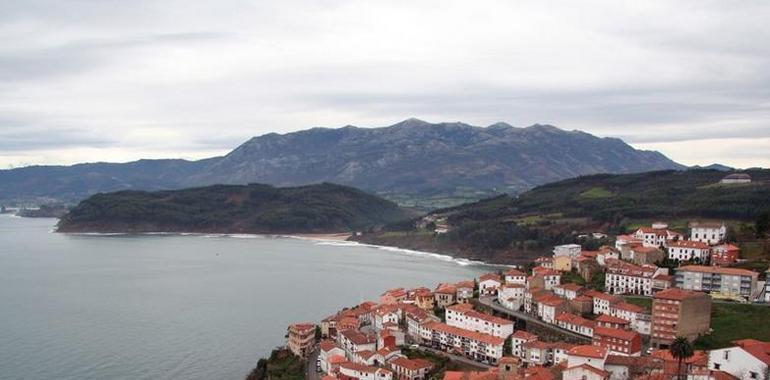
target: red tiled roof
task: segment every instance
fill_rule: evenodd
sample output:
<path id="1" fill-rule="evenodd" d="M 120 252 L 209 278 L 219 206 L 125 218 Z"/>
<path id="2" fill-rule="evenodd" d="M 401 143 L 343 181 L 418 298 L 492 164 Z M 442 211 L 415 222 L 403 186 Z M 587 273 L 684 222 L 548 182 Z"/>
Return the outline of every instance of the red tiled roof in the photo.
<path id="1" fill-rule="evenodd" d="M 697 297 L 706 296 L 705 293 L 687 290 L 676 288 L 668 288 L 670 289 L 663 290 L 655 294 L 653 298 L 657 299 L 682 300 L 689 298 Z"/>
<path id="2" fill-rule="evenodd" d="M 571 367 L 566 369 L 565 371 L 571 371 L 577 369 L 581 369 L 589 371 L 594 373 L 605 378 L 609 378 L 610 374 L 609 372 L 602 370 L 599 369 L 587 364 L 582 364 L 580 365 Z"/>
<path id="3" fill-rule="evenodd" d="M 425 328 L 470 339 L 489 344 L 496 345 L 501 345 L 504 343 L 504 339 L 491 335 L 468 330 L 457 327 L 447 325 L 447 324 L 439 322 L 430 322 L 423 325 Z"/>
<path id="4" fill-rule="evenodd" d="M 595 324 L 593 321 L 586 319 L 574 314 L 570 313 L 560 313 L 556 318 L 557 321 L 562 322 L 569 324 L 582 326 L 592 328 L 594 328 Z"/>
<path id="5" fill-rule="evenodd" d="M 502 281 L 498 273 L 487 273 L 482 275 L 479 278 L 479 282 L 482 282 L 488 280 L 493 280 L 498 282 Z"/>
<path id="6" fill-rule="evenodd" d="M 768 365 L 770 365 L 770 342 L 765 342 L 753 339 L 744 339 L 732 342 L 740 347 L 759 360 L 763 362 Z"/>
<path id="7" fill-rule="evenodd" d="M 367 373 L 375 373 L 378 371 L 383 371 L 389 373 L 390 371 L 385 369 L 381 369 L 377 367 L 356 363 L 350 362 L 345 363 L 341 363 L 339 367 L 349 369 L 356 371 Z"/>
<path id="8" fill-rule="evenodd" d="M 582 345 L 572 348 L 568 353 L 569 355 L 585 357 L 596 358 L 605 358 L 607 355 L 607 349 L 603 347 L 590 345 Z"/>
<path id="9" fill-rule="evenodd" d="M 624 319 L 612 316 L 606 314 L 602 314 L 595 319 L 596 322 L 610 323 L 615 324 L 629 324 L 630 322 Z"/>
<path id="10" fill-rule="evenodd" d="M 409 359 L 405 357 L 399 357 L 394 359 L 389 362 L 392 366 L 397 366 L 412 371 L 416 371 L 422 369 L 429 369 L 433 367 L 432 363 L 430 361 L 423 359 Z"/>
<path id="11" fill-rule="evenodd" d="M 320 342 L 319 346 L 322 351 L 327 352 L 333 350 L 331 349 L 339 348 L 336 344 L 335 342 L 328 340 L 323 340 L 325 341 Z"/>
<path id="12" fill-rule="evenodd" d="M 729 268 L 708 266 L 690 265 L 686 265 L 688 266 L 683 266 L 677 269 L 677 272 L 682 271 L 696 272 L 705 273 L 713 273 L 734 275 L 749 276 L 758 276 L 758 273 L 749 270 L 737 268 Z"/>
<path id="13" fill-rule="evenodd" d="M 679 241 L 673 241 L 668 244 L 668 247 L 686 248 L 699 249 L 708 249 L 711 247 L 707 243 L 699 241 L 685 240 L 681 240 Z"/>
<path id="14" fill-rule="evenodd" d="M 540 338 L 536 335 L 523 330 L 517 330 L 513 333 L 512 337 L 514 337 L 518 339 L 527 340 L 536 340 Z"/>
<path id="15" fill-rule="evenodd" d="M 505 273 L 505 275 L 514 277 L 517 276 L 525 276 L 527 275 L 523 272 L 517 269 L 511 269 Z"/>
<path id="16" fill-rule="evenodd" d="M 596 327 L 594 330 L 594 337 L 601 336 L 605 336 L 623 340 L 626 341 L 630 341 L 638 336 L 640 337 L 638 333 L 634 331 L 614 328 L 600 327 Z"/>

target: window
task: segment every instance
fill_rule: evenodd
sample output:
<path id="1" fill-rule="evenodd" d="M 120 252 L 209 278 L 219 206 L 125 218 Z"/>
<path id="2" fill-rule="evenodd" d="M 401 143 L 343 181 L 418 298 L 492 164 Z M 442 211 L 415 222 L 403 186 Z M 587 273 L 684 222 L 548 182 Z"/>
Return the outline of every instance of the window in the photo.
<path id="1" fill-rule="evenodd" d="M 725 360 L 729 360 L 729 350 L 725 350 L 723 354 L 723 359 Z"/>

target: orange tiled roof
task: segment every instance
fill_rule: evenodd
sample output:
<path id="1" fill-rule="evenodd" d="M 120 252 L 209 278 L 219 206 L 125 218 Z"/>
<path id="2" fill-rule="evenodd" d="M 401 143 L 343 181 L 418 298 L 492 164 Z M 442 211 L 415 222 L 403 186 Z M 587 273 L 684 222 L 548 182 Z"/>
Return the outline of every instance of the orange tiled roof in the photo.
<path id="1" fill-rule="evenodd" d="M 585 357 L 596 358 L 605 358 L 607 355 L 607 349 L 603 347 L 590 345 L 582 345 L 572 348 L 568 353 L 569 355 Z"/>
<path id="2" fill-rule="evenodd" d="M 430 322 L 423 325 L 426 328 L 448 334 L 454 335 L 489 344 L 496 345 L 501 345 L 504 343 L 504 339 L 491 335 L 464 329 L 458 327 L 450 326 L 444 323 L 438 322 Z"/>
<path id="3" fill-rule="evenodd" d="M 735 268 L 716 267 L 710 266 L 689 265 L 683 266 L 677 269 L 677 272 L 681 271 L 685 271 L 705 273 L 730 274 L 728 275 L 754 276 L 758 276 L 757 273 L 750 270 Z"/>
<path id="4" fill-rule="evenodd" d="M 663 290 L 655 294 L 652 298 L 658 299 L 683 300 L 689 298 L 697 297 L 706 296 L 705 293 L 694 291 L 687 290 L 676 288 L 668 288 L 670 289 Z"/>
<path id="5" fill-rule="evenodd" d="M 630 341 L 638 336 L 640 337 L 638 333 L 630 330 L 626 330 L 614 328 L 600 327 L 596 327 L 594 330 L 594 336 L 605 336 L 623 340 L 626 341 Z"/>

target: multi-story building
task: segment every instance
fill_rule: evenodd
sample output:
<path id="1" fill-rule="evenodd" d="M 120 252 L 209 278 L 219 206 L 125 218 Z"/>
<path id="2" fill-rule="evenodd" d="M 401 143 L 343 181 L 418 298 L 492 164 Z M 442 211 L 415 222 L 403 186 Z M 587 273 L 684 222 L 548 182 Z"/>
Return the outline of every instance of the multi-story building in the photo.
<path id="1" fill-rule="evenodd" d="M 710 258 L 711 252 L 711 248 L 706 242 L 691 240 L 682 240 L 669 243 L 667 250 L 668 250 L 668 258 L 672 260 L 687 261 L 698 259 L 701 262 L 705 262 Z"/>
<path id="2" fill-rule="evenodd" d="M 586 295 L 593 298 L 593 313 L 598 315 L 605 314 L 610 315 L 612 305 L 622 302 L 622 298 L 621 297 L 592 290 L 593 291 L 586 292 Z"/>
<path id="3" fill-rule="evenodd" d="M 479 291 L 480 295 L 484 295 L 488 296 L 492 295 L 496 295 L 499 288 L 502 284 L 502 282 L 499 274 L 495 273 L 486 273 L 488 274 L 481 275 L 479 279 Z"/>
<path id="4" fill-rule="evenodd" d="M 559 245 L 554 247 L 553 252 L 553 257 L 560 257 L 564 256 L 571 257 L 576 257 L 580 255 L 582 249 L 581 245 L 577 244 L 566 244 L 564 245 Z"/>
<path id="5" fill-rule="evenodd" d="M 665 253 L 657 247 L 649 247 L 641 245 L 626 245 L 621 250 L 621 255 L 635 264 L 640 265 L 651 265 L 664 258 L 665 257 Z M 669 247 L 677 241 L 671 241 L 667 243 Z"/>
<path id="6" fill-rule="evenodd" d="M 594 334 L 595 322 L 581 317 L 575 314 L 569 313 L 562 313 L 556 317 L 555 321 L 558 326 L 567 330 L 589 337 L 593 337 Z"/>
<path id="7" fill-rule="evenodd" d="M 408 297 L 408 293 L 405 289 L 401 288 L 396 288 L 394 289 L 390 289 L 383 293 L 380 297 L 380 304 L 394 304 L 403 301 Z"/>
<path id="8" fill-rule="evenodd" d="M 344 350 L 337 346 L 335 342 L 328 340 L 322 341 L 319 345 L 319 358 L 321 365 L 322 371 L 328 374 L 332 371 L 333 364 L 337 363 L 338 364 L 343 361 L 346 361 L 345 354 Z"/>
<path id="9" fill-rule="evenodd" d="M 401 356 L 393 359 L 388 362 L 389 367 L 394 373 L 397 380 L 421 380 L 426 378 L 428 373 L 433 367 L 432 362 L 424 359 L 411 359 Z"/>
<path id="10" fill-rule="evenodd" d="M 565 298 L 569 300 L 573 300 L 583 293 L 585 288 L 577 284 L 573 283 L 567 283 L 565 284 L 561 284 L 553 287 L 553 292 L 557 295 L 561 297 Z"/>
<path id="11" fill-rule="evenodd" d="M 604 370 L 606 360 L 608 356 L 608 352 L 606 348 L 600 346 L 588 345 L 580 345 L 572 348 L 567 355 L 567 366 L 562 375 L 562 380 L 608 380 L 611 374 Z"/>
<path id="12" fill-rule="evenodd" d="M 650 227 L 642 227 L 633 233 L 634 238 L 642 242 L 643 246 L 648 247 L 666 247 L 668 243 L 674 240 L 680 240 L 683 236 L 676 232 L 668 230 L 668 224 L 661 222 L 656 222 Z"/>
<path id="13" fill-rule="evenodd" d="M 711 265 L 716 266 L 724 266 L 733 264 L 737 261 L 740 256 L 740 248 L 732 244 L 721 244 L 711 248 Z"/>
<path id="14" fill-rule="evenodd" d="M 523 345 L 526 343 L 538 341 L 540 339 L 537 335 L 527 332 L 523 330 L 516 330 L 511 336 L 511 354 L 515 357 L 524 358 L 525 352 Z"/>
<path id="15" fill-rule="evenodd" d="M 711 311 L 711 298 L 705 293 L 675 288 L 671 288 L 657 293 L 653 298 L 651 343 L 654 347 L 667 348 L 676 337 L 684 337 L 692 341 L 701 334 L 708 332 L 710 327 Z"/>
<path id="16" fill-rule="evenodd" d="M 429 332 L 429 339 L 427 340 L 433 348 L 442 350 L 451 353 L 464 356 L 477 361 L 493 364 L 496 364 L 503 355 L 503 351 L 504 339 L 496 336 L 491 335 L 468 330 L 438 322 L 433 322 L 422 326 L 425 331 Z"/>
<path id="17" fill-rule="evenodd" d="M 494 336 L 502 338 L 506 338 L 513 334 L 514 329 L 514 325 L 513 321 L 494 316 L 474 310 L 472 304 L 459 304 L 446 308 L 446 321 L 447 325 Z"/>
<path id="18" fill-rule="evenodd" d="M 613 328 L 601 327 L 595 327 L 593 337 L 593 345 L 603 347 L 613 354 L 629 356 L 640 356 L 642 349 L 642 338 L 640 334 L 634 331 Z"/>
<path id="19" fill-rule="evenodd" d="M 764 342 L 752 339 L 745 339 L 732 342 L 737 346 L 720 349 L 711 350 L 709 354 L 708 369 L 715 371 L 723 371 L 741 380 L 753 380 L 757 379 L 768 380 L 770 361 L 770 342 Z"/>
<path id="20" fill-rule="evenodd" d="M 650 335 L 652 324 L 650 314 L 646 313 L 645 309 L 640 306 L 624 302 L 618 302 L 610 307 L 610 311 L 609 315 L 615 317 L 628 321 L 631 329 L 643 335 Z"/>
<path id="21" fill-rule="evenodd" d="M 311 323 L 297 323 L 289 326 L 288 328 L 287 345 L 291 352 L 298 357 L 305 358 L 311 351 L 316 341 L 315 339 L 316 325 Z"/>
<path id="22" fill-rule="evenodd" d="M 544 322 L 554 324 L 556 323 L 556 317 L 560 314 L 568 311 L 569 307 L 568 302 L 561 298 L 552 294 L 537 300 L 537 314 Z"/>
<path id="23" fill-rule="evenodd" d="M 406 333 L 413 340 L 420 342 L 421 340 L 421 330 L 420 326 L 429 322 L 437 322 L 441 320 L 433 314 L 418 308 L 414 307 L 412 308 L 404 308 L 403 313 L 407 328 Z"/>
<path id="24" fill-rule="evenodd" d="M 470 299 L 474 297 L 475 282 L 471 280 L 464 281 L 458 282 L 455 286 L 457 291 L 456 295 L 456 299 L 458 303 L 467 303 Z"/>
<path id="25" fill-rule="evenodd" d="M 598 316 L 595 320 L 596 326 L 601 327 L 621 329 L 630 329 L 630 322 L 627 320 L 606 314 L 603 314 Z"/>
<path id="26" fill-rule="evenodd" d="M 498 301 L 502 306 L 512 310 L 520 310 L 523 305 L 524 301 L 525 290 L 525 286 L 520 284 L 513 283 L 511 284 L 506 284 L 502 285 L 498 292 Z"/>
<path id="27" fill-rule="evenodd" d="M 552 290 L 553 287 L 560 285 L 561 275 L 558 271 L 551 269 L 543 267 L 534 267 L 533 270 L 533 277 L 536 279 L 542 279 L 543 287 L 546 290 Z"/>
<path id="28" fill-rule="evenodd" d="M 659 268 L 653 265 L 648 265 L 640 266 L 618 260 L 610 260 L 607 266 L 607 270 L 605 276 L 605 286 L 606 292 L 614 294 L 629 294 L 651 296 L 653 293 L 652 281 L 655 276 L 660 273 L 667 274 L 667 268 Z"/>
<path id="29" fill-rule="evenodd" d="M 341 363 L 339 367 L 339 380 L 393 380 L 393 372 L 387 369 L 377 367 L 353 362 Z"/>
<path id="30" fill-rule="evenodd" d="M 456 303 L 457 288 L 452 284 L 439 284 L 434 293 L 435 300 L 436 302 L 436 306 L 443 308 Z"/>
<path id="31" fill-rule="evenodd" d="M 675 283 L 677 287 L 682 289 L 700 291 L 730 297 L 734 297 L 738 296 L 749 300 L 756 290 L 758 277 L 758 273 L 746 269 L 691 265 L 678 268 L 675 275 Z"/>
<path id="32" fill-rule="evenodd" d="M 346 330 L 344 331 L 340 331 L 337 336 L 337 343 L 345 352 L 348 359 L 352 359 L 354 354 L 360 351 L 376 351 L 376 347 L 377 339 L 375 335 L 365 334 L 357 330 Z"/>
<path id="33" fill-rule="evenodd" d="M 713 245 L 724 241 L 727 231 L 726 225 L 723 223 L 699 222 L 698 221 L 689 223 L 690 233 L 690 240 L 704 242 Z"/>
<path id="34" fill-rule="evenodd" d="M 505 273 L 505 284 L 516 284 L 525 285 L 527 276 L 524 272 L 516 269 L 511 269 Z"/>

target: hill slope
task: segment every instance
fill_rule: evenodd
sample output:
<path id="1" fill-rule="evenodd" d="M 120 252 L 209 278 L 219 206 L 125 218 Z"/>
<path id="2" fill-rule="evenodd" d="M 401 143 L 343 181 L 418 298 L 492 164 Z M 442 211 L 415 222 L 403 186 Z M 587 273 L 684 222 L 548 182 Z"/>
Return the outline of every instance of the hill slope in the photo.
<path id="1" fill-rule="evenodd" d="M 97 194 L 83 201 L 61 220 L 58 226 L 59 232 L 201 232 L 224 233 L 324 233 L 356 230 L 399 220 L 409 216 L 393 203 L 353 188 L 330 184 L 325 184 L 286 188 L 277 188 L 267 185 L 251 184 L 247 185 L 220 185 L 198 188 L 154 192 L 130 191 Z"/>
<path id="2" fill-rule="evenodd" d="M 690 170 L 686 171 L 663 171 L 635 174 L 585 176 L 540 186 L 517 197 L 504 195 L 451 208 L 434 211 L 429 216 L 449 224 L 449 233 L 437 236 L 414 231 L 411 225 L 404 223 L 392 226 L 387 234 L 374 233 L 363 236 L 361 240 L 369 243 L 399 246 L 407 248 L 449 252 L 459 256 L 495 262 L 517 263 L 545 253 L 556 244 L 575 243 L 579 233 L 600 232 L 623 233 L 631 226 L 659 219 L 669 221 L 693 219 L 706 219 L 751 222 L 763 211 L 770 211 L 770 170 L 748 170 L 754 181 L 750 184 L 723 185 L 718 183 L 727 173 L 714 170 Z"/>
<path id="3" fill-rule="evenodd" d="M 384 128 L 359 128 L 350 126 L 337 129 L 316 128 L 282 135 L 273 133 L 253 138 L 225 156 L 198 161 L 168 160 L 145 160 L 124 164 L 85 164 L 66 167 L 33 167 L 0 171 L 0 203 L 10 200 L 54 200 L 74 202 L 97 192 L 124 190 L 160 190 L 218 184 L 266 183 L 278 186 L 295 186 L 324 182 L 329 182 L 352 186 L 381 195 L 405 205 L 416 205 L 432 209 L 480 199 L 502 193 L 516 194 L 538 185 L 581 175 L 601 173 L 627 173 L 684 168 L 657 152 L 636 150 L 619 139 L 597 137 L 580 131 L 567 131 L 544 125 L 516 128 L 501 122 L 484 128 L 461 123 L 433 124 L 414 119 L 409 120 Z"/>

